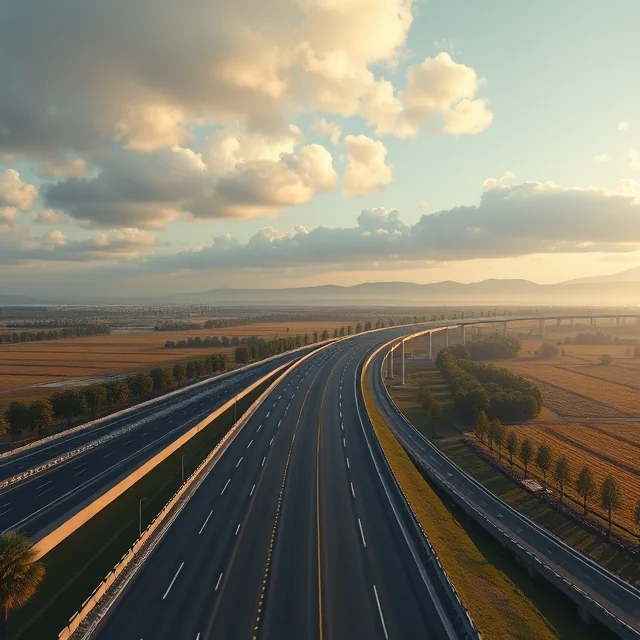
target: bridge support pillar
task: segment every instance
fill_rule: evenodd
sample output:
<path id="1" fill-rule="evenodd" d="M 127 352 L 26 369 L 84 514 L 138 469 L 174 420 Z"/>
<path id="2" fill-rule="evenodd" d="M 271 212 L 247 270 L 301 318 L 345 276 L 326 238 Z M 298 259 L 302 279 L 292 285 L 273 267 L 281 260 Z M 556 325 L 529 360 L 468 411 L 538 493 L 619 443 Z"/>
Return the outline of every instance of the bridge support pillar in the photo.
<path id="1" fill-rule="evenodd" d="M 544 319 L 540 319 L 539 322 L 539 335 L 542 337 L 546 336 L 545 335 L 545 321 Z"/>
<path id="2" fill-rule="evenodd" d="M 466 345 L 466 325 L 462 325 L 462 344 L 465 345 Z"/>
<path id="3" fill-rule="evenodd" d="M 621 323 L 621 319 L 620 317 L 616 317 L 616 325 L 619 327 Z"/>
<path id="4" fill-rule="evenodd" d="M 561 326 L 561 318 L 557 318 L 556 320 L 557 322 L 557 326 Z"/>
<path id="5" fill-rule="evenodd" d="M 434 333 L 430 332 L 427 335 L 427 355 L 429 360 L 432 360 L 433 356 L 433 334 Z"/>
<path id="6" fill-rule="evenodd" d="M 401 345 L 401 383 L 404 387 L 405 383 L 405 342 L 406 341 L 402 340 Z"/>
<path id="7" fill-rule="evenodd" d="M 506 320 L 503 324 L 503 336 L 506 338 L 508 335 L 508 323 Z"/>
<path id="8" fill-rule="evenodd" d="M 449 329 L 447 326 L 445 329 L 445 348 L 449 346 Z"/>
<path id="9" fill-rule="evenodd" d="M 390 379 L 394 379 L 394 352 L 395 346 L 390 349 L 389 356 Z"/>

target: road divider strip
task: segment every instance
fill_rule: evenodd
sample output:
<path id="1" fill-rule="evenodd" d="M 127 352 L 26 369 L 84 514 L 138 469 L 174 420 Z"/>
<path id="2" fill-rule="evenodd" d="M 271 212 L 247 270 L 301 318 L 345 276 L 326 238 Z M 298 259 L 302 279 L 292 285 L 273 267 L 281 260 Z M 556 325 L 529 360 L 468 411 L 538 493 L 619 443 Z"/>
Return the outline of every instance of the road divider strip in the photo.
<path id="1" fill-rule="evenodd" d="M 241 430 L 258 408 L 273 390 L 289 373 L 310 357 L 330 345 L 326 344 L 290 364 L 286 363 L 251 386 L 251 390 L 274 376 L 278 376 L 246 411 L 178 490 L 129 550 L 118 562 L 113 569 L 95 589 L 79 610 L 70 619 L 68 625 L 59 633 L 58 640 L 67 640 L 72 637 L 84 640 L 88 639 L 111 609 L 144 562 L 150 555 L 190 499 Z M 228 402 L 227 410 L 233 404 Z"/>

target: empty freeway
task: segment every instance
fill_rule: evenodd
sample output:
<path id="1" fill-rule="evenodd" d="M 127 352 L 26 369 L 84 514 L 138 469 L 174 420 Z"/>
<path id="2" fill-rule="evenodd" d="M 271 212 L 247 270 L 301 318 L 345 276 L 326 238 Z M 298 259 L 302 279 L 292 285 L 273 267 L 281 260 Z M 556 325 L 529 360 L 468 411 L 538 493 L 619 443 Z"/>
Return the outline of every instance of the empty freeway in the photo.
<path id="1" fill-rule="evenodd" d="M 451 638 L 451 624 L 434 594 L 417 554 L 396 514 L 403 507 L 385 485 L 370 451 L 371 427 L 361 415 L 356 382 L 363 359 L 383 338 L 375 332 L 332 345 L 286 376 L 256 411 L 197 490 L 99 628 L 97 638 L 224 638 L 331 639 L 410 637 Z M 409 331 L 405 328 L 386 334 L 390 337 Z"/>

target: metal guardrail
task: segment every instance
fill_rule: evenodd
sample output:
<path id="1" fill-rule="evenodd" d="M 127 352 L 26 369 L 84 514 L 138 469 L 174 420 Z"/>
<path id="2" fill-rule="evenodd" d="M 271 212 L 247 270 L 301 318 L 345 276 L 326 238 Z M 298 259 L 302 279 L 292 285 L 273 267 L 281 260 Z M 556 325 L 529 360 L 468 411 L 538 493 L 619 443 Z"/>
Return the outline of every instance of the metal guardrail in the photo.
<path id="1" fill-rule="evenodd" d="M 379 461 L 397 493 L 401 503 L 405 508 L 405 521 L 413 532 L 414 540 L 421 551 L 422 560 L 433 584 L 438 587 L 440 601 L 448 605 L 448 615 L 455 628 L 455 634 L 453 638 L 482 640 L 482 635 L 476 627 L 469 613 L 456 590 L 431 543 L 386 457 L 378 438 L 373 437 L 374 447 Z M 361 367 L 360 382 L 360 396 L 362 396 L 365 372 L 371 361 L 384 346 L 373 352 Z M 356 394 L 356 402 L 360 403 L 361 398 Z M 364 412 L 368 415 L 365 404 L 363 401 Z"/>
<path id="2" fill-rule="evenodd" d="M 463 495 L 437 470 L 425 460 L 414 452 L 408 452 L 411 458 L 430 475 L 445 492 L 449 494 L 462 509 L 508 548 L 525 559 L 526 566 L 538 572 L 569 595 L 576 594 L 571 598 L 579 604 L 596 612 L 591 614 L 611 629 L 611 623 L 617 627 L 616 631 L 621 637 L 636 640 L 640 637 L 640 631 L 632 627 L 560 574 L 543 560 L 527 549 L 508 533 L 480 511 L 467 497 Z M 444 454 L 435 448 L 407 419 L 394 402 L 385 385 L 383 385 L 387 399 L 393 407 L 402 421 L 435 453 L 454 467 L 468 480 L 482 492 L 497 500 L 504 509 L 515 515 L 568 551 L 599 571 L 603 576 L 608 577 L 609 572 L 575 550 L 515 510 L 503 500 L 493 494 L 474 478 L 459 467 Z M 612 578 L 618 580 L 617 576 L 610 574 Z"/>
<path id="3" fill-rule="evenodd" d="M 181 511 L 233 440 L 263 401 L 282 380 L 293 370 L 319 350 L 315 350 L 292 363 L 291 367 L 279 375 L 245 412 L 177 491 L 132 546 L 122 557 L 115 566 L 84 602 L 80 610 L 73 614 L 68 624 L 59 634 L 59 640 L 66 640 L 74 635 L 83 640 L 88 639 L 122 593 L 137 571 L 152 552 Z M 131 567 L 131 571 L 125 575 L 126 570 Z M 154 540 L 150 539 L 157 530 Z M 94 611 L 99 605 L 100 611 Z M 330 345 L 325 344 L 321 349 Z"/>

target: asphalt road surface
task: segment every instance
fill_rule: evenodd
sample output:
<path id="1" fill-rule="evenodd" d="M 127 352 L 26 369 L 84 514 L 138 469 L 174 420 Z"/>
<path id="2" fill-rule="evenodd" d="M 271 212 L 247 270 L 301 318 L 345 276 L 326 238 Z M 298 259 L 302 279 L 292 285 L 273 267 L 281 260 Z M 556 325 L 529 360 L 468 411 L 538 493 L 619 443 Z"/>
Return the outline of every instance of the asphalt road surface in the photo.
<path id="1" fill-rule="evenodd" d="M 18 456 L 0 460 L 0 473 L 6 478 L 70 451 L 121 428 L 131 426 L 135 428 L 90 450 L 0 492 L 0 531 L 19 528 L 32 538 L 49 529 L 81 508 L 97 494 L 101 493 L 149 459 L 243 389 L 278 366 L 301 355 L 297 354 L 286 354 L 277 359 L 193 389 L 188 388 L 181 394 L 140 409 L 118 418 L 108 419 L 99 425 L 30 450 Z"/>
<path id="2" fill-rule="evenodd" d="M 442 623 L 385 492 L 367 444 L 368 423 L 361 424 L 356 406 L 355 381 L 359 364 L 372 347 L 386 338 L 375 332 L 330 347 L 312 357 L 283 380 L 257 410 L 198 489 L 95 634 L 101 639 L 122 638 L 153 640 L 182 638 L 187 640 L 269 638 L 275 640 L 381 638 L 445 638 Z"/>
<path id="3" fill-rule="evenodd" d="M 368 375 L 372 376 L 374 396 L 383 417 L 412 456 L 435 470 L 494 524 L 551 567 L 559 574 L 634 629 L 640 631 L 640 591 L 616 576 L 604 570 L 591 560 L 563 544 L 556 538 L 520 515 L 499 498 L 479 485 L 428 442 L 422 435 L 403 419 L 388 398 L 384 390 L 380 366 L 385 353 L 381 352 L 371 364 Z"/>

